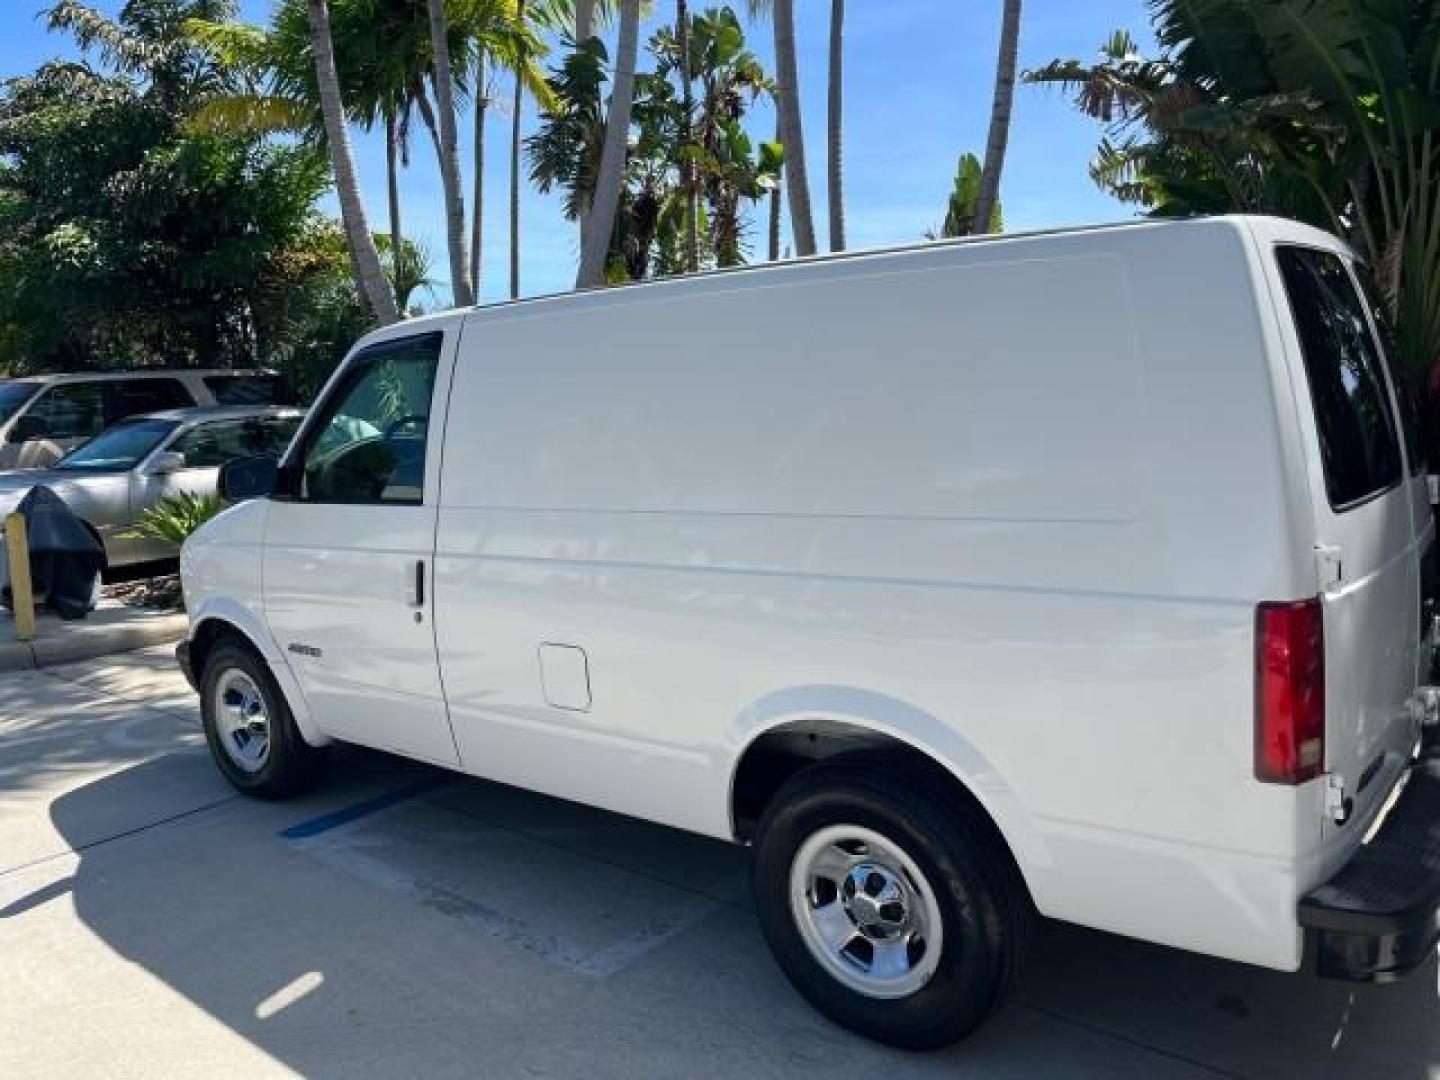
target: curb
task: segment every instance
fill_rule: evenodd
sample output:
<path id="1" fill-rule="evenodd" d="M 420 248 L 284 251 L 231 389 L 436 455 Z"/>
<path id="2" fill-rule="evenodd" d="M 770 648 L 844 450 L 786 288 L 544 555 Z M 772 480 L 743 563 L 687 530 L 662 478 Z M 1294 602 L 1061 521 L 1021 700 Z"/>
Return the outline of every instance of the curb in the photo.
<path id="1" fill-rule="evenodd" d="M 180 640 L 186 632 L 188 620 L 184 613 L 143 616 L 138 622 L 86 625 L 82 622 L 69 625 L 64 636 L 41 636 L 30 642 L 7 642 L 0 645 L 0 672 L 30 670 L 92 658 Z"/>

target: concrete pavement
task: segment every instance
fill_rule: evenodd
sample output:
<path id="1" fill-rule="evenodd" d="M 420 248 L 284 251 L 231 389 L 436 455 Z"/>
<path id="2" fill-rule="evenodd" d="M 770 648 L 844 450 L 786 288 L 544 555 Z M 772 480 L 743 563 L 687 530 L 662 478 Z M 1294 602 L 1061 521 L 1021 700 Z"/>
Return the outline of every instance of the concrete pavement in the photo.
<path id="1" fill-rule="evenodd" d="M 1242 967 L 1053 924 L 1044 928 L 1031 969 L 1009 1005 L 967 1044 L 936 1055 L 911 1055 L 878 1047 L 833 1028 L 796 997 L 767 956 L 746 897 L 747 854 L 724 845 L 375 754 L 340 751 L 321 790 L 292 803 L 266 804 L 235 797 L 208 762 L 192 697 L 164 648 L 0 677 L 0 1076 L 468 1076 L 501 1077 L 847 1076 L 1084 1077 L 1342 1076 L 1416 1078 L 1440 1074 L 1440 1020 L 1434 963 L 1396 987 L 1354 988 Z"/>
<path id="2" fill-rule="evenodd" d="M 182 612 L 154 611 L 103 600 L 100 605 L 82 620 L 64 621 L 50 611 L 37 613 L 37 634 L 33 641 L 23 642 L 14 639 L 14 623 L 7 613 L 0 613 L 0 674 L 76 662 L 119 652 L 179 641 L 187 629 L 187 616 Z"/>

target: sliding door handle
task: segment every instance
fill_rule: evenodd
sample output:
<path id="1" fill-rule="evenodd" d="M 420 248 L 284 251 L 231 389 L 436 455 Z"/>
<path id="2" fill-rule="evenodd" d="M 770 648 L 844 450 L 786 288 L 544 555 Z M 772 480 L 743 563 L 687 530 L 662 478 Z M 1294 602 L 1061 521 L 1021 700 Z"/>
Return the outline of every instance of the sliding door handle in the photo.
<path id="1" fill-rule="evenodd" d="M 413 605 L 418 608 L 423 608 L 425 604 L 425 560 L 416 560 L 414 568 L 414 582 Z"/>

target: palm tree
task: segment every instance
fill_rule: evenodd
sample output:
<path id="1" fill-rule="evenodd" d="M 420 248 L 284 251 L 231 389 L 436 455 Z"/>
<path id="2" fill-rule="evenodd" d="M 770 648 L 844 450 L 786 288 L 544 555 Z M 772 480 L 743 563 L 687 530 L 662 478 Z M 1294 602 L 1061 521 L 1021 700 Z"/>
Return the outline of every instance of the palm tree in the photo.
<path id="1" fill-rule="evenodd" d="M 347 121 L 344 112 L 334 54 L 327 0 L 308 0 L 308 18 L 319 98 L 336 185 L 342 220 L 359 286 L 378 322 L 383 325 L 398 321 L 399 314 L 394 291 L 385 276 L 360 195 Z"/>
<path id="2" fill-rule="evenodd" d="M 441 115 L 429 102 L 425 81 L 432 69 L 433 42 L 423 0 L 330 0 L 331 37 L 347 116 L 367 128 L 382 124 L 385 132 L 391 243 L 398 247 L 403 240 L 401 229 L 399 169 L 408 163 L 408 135 L 412 110 L 420 111 L 444 174 L 447 159 L 440 133 Z M 323 130 L 310 43 L 309 20 L 305 0 L 282 0 L 271 27 L 264 29 L 242 23 L 187 20 L 186 31 L 195 40 L 249 75 L 249 90 L 215 97 L 200 110 L 194 122 L 203 127 L 293 132 L 307 139 L 318 139 Z M 513 22 L 513 0 L 452 0 L 444 42 L 453 70 L 462 59 L 492 55 L 510 66 L 522 49 Z M 540 80 L 533 66 L 526 78 Z"/>
<path id="3" fill-rule="evenodd" d="M 598 286 L 602 281 L 624 177 L 638 50 L 640 0 L 621 0 L 619 32 L 614 83 L 606 125 L 605 137 L 593 200 L 582 230 L 581 257 L 576 287 Z"/>
<path id="4" fill-rule="evenodd" d="M 827 194 L 831 251 L 842 251 L 846 248 L 843 184 L 843 34 L 845 7 L 844 0 L 831 0 L 831 14 L 829 44 L 828 98 L 828 155 Z"/>
<path id="5" fill-rule="evenodd" d="M 814 255 L 816 244 L 804 151 L 794 30 L 793 0 L 772 0 L 780 139 L 784 149 L 786 186 L 790 203 L 792 228 L 797 253 L 802 256 Z"/>
<path id="6" fill-rule="evenodd" d="M 767 255 L 770 262 L 778 262 L 781 254 L 782 219 L 783 215 L 782 197 L 782 184 L 777 184 L 770 194 L 767 228 Z M 777 121 L 775 141 L 783 146 Z"/>
<path id="7" fill-rule="evenodd" d="M 393 250 L 400 250 L 403 245 L 403 234 L 398 172 L 401 154 L 400 145 L 400 121 L 394 106 L 386 106 L 384 118 L 386 142 L 387 192 L 390 242 Z"/>
<path id="8" fill-rule="evenodd" d="M 1004 0 L 994 94 L 985 155 L 974 219 L 978 232 L 988 232 L 993 211 L 999 197 L 999 190 L 1008 140 L 1015 82 L 1022 0 Z"/>
<path id="9" fill-rule="evenodd" d="M 1160 55 L 1146 59 L 1128 33 L 1117 31 L 1102 48 L 1099 64 L 1060 59 L 1026 75 L 1026 81 L 1059 85 L 1073 91 L 1078 108 L 1107 125 L 1090 172 L 1101 188 L 1163 216 L 1234 211 L 1284 214 L 1347 236 L 1363 254 L 1395 325 L 1398 351 L 1415 387 L 1428 389 L 1440 355 L 1440 147 L 1434 118 L 1440 115 L 1440 35 L 1433 33 L 1435 0 L 1379 5 L 1330 0 L 1298 5 L 1294 0 L 1155 0 L 1150 13 Z"/>
<path id="10" fill-rule="evenodd" d="M 470 264 L 471 279 L 476 302 L 482 297 L 484 193 L 485 143 L 486 123 L 490 100 L 490 88 L 487 60 L 483 50 L 477 50 L 475 62 L 473 101 L 473 159 Z"/>
<path id="11" fill-rule="evenodd" d="M 691 125 L 694 106 L 693 102 L 689 14 L 686 0 L 676 0 L 676 35 L 680 59 L 679 72 L 682 88 L 682 117 L 681 146 L 688 146 L 691 142 Z M 688 160 L 681 163 L 682 184 L 686 201 L 685 244 L 686 270 L 692 274 L 699 269 L 699 239 L 698 235 L 699 193 L 694 163 Z"/>
<path id="12" fill-rule="evenodd" d="M 475 40 L 471 78 L 473 103 L 473 200 L 470 263 L 473 291 L 477 301 L 481 294 L 482 248 L 484 209 L 485 130 L 493 93 L 490 73 L 498 68 L 509 70 L 516 76 L 518 111 L 519 89 L 526 88 L 543 100 L 549 100 L 544 75 L 537 61 L 544 51 L 532 28 L 526 24 L 523 0 L 470 0 L 465 9 Z M 514 225 L 518 232 L 518 203 Z"/>
<path id="13" fill-rule="evenodd" d="M 509 294 L 511 299 L 518 299 L 520 292 L 520 194 L 521 178 L 520 165 L 524 82 L 517 69 L 514 79 L 513 109 L 510 148 L 509 229 Z M 523 24 L 527 15 L 526 0 L 517 0 L 517 21 Z"/>
<path id="14" fill-rule="evenodd" d="M 594 35 L 596 19 L 605 16 L 614 6 L 614 0 L 515 0 L 517 25 L 527 32 L 572 28 L 577 43 L 582 43 Z M 510 144 L 509 236 L 510 244 L 510 297 L 518 298 L 520 290 L 520 215 L 522 120 L 524 91 L 527 85 L 539 93 L 545 81 L 539 76 L 522 80 L 517 73 L 514 86 L 513 111 Z"/>
<path id="15" fill-rule="evenodd" d="M 597 0 L 574 0 L 574 39 L 576 44 L 582 44 L 594 35 L 597 4 Z"/>
<path id="16" fill-rule="evenodd" d="M 470 306 L 475 300 L 467 242 L 463 188 L 459 157 L 453 73 L 444 0 L 427 0 L 432 54 L 432 80 L 435 91 L 439 125 L 438 138 L 453 300 L 456 306 Z"/>

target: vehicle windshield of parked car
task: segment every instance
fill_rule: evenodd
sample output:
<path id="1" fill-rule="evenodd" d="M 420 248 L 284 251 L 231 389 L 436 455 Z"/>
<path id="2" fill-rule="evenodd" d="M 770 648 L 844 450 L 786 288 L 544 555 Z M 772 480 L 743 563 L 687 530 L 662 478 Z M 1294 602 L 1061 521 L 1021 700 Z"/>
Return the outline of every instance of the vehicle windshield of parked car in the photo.
<path id="1" fill-rule="evenodd" d="M 40 385 L 30 381 L 0 381 L 0 425 L 8 422 L 22 406 L 32 398 Z"/>
<path id="2" fill-rule="evenodd" d="M 121 471 L 133 468 L 174 431 L 177 425 L 176 421 L 156 420 L 136 420 L 122 423 L 100 434 L 58 462 L 54 468 L 65 470 L 104 471 Z"/>

